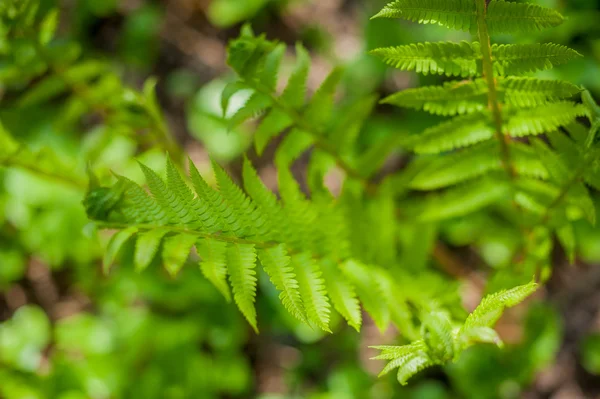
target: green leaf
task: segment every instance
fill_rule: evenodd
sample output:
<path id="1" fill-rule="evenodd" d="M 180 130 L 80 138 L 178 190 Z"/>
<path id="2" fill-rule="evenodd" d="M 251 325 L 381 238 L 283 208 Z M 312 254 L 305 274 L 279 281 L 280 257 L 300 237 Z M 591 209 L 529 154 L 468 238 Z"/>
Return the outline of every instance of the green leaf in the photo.
<path id="1" fill-rule="evenodd" d="M 190 251 L 194 245 L 197 239 L 197 236 L 185 233 L 181 233 L 176 235 L 170 236 L 164 239 L 162 255 L 164 266 L 168 273 L 173 277 L 177 275 L 183 266 L 189 255 Z"/>
<path id="2" fill-rule="evenodd" d="M 229 303 L 231 300 L 231 296 L 228 284 L 227 283 L 227 243 L 215 240 L 207 239 L 202 239 L 197 242 L 196 247 L 198 254 L 200 257 L 200 268 L 204 276 L 218 289 Z"/>
<path id="3" fill-rule="evenodd" d="M 532 44 L 512 44 L 504 45 L 492 44 L 492 54 L 494 61 L 495 74 L 506 76 L 511 75 L 518 75 L 526 73 L 549 69 L 566 63 L 581 56 L 578 52 L 565 46 L 551 43 L 545 43 L 543 44 L 536 43 Z"/>
<path id="4" fill-rule="evenodd" d="M 306 49 L 300 43 L 296 43 L 296 50 L 297 60 L 295 68 L 290 77 L 287 85 L 283 93 L 280 98 L 283 103 L 294 109 L 298 109 L 304 105 L 305 101 L 307 86 L 307 81 L 310 65 L 310 57 Z"/>
<path id="5" fill-rule="evenodd" d="M 430 128 L 425 130 L 422 134 L 414 138 L 414 151 L 419 154 L 435 154 L 459 148 L 468 146 L 491 139 L 494 135 L 494 130 L 490 123 L 490 115 L 487 110 L 471 114 L 459 116 Z"/>
<path id="6" fill-rule="evenodd" d="M 235 302 L 244 316 L 256 333 L 258 333 L 257 320 L 255 305 L 256 289 L 257 280 L 256 275 L 256 251 L 254 245 L 233 243 L 228 246 L 227 253 L 227 265 L 228 269 Z"/>
<path id="7" fill-rule="evenodd" d="M 45 15 L 39 27 L 39 42 L 43 45 L 47 45 L 53 38 L 58 25 L 58 15 L 59 17 L 58 9 L 52 9 Z"/>
<path id="8" fill-rule="evenodd" d="M 326 290 L 331 300 L 334 307 L 355 330 L 359 332 L 362 322 L 362 317 L 360 305 L 354 286 L 348 281 L 333 262 L 325 260 L 321 263 Z"/>
<path id="9" fill-rule="evenodd" d="M 555 10 L 534 4 L 510 2 L 502 0 L 492 0 L 487 7 L 486 20 L 490 33 L 494 34 L 501 33 L 528 33 L 536 30 L 540 30 L 557 26 L 563 23 L 564 17 Z"/>
<path id="10" fill-rule="evenodd" d="M 480 74 L 478 62 L 481 58 L 480 44 L 476 42 L 472 43 L 463 41 L 459 43 L 447 42 L 438 42 L 432 43 L 428 42 L 404 45 L 395 47 L 381 48 L 373 50 L 369 53 L 381 58 L 386 64 L 399 69 L 407 71 L 414 71 L 425 75 L 432 74 L 466 77 L 473 76 Z"/>
<path id="11" fill-rule="evenodd" d="M 390 321 L 390 312 L 387 303 L 382 298 L 384 297 L 383 292 L 374 274 L 370 272 L 367 266 L 355 260 L 348 260 L 340 267 L 347 279 L 355 286 L 359 296 L 366 310 L 370 314 L 379 330 L 383 333 L 387 328 Z"/>
<path id="12" fill-rule="evenodd" d="M 329 327 L 330 309 L 329 301 L 326 294 L 325 285 L 320 268 L 309 253 L 301 253 L 296 255 L 292 256 L 292 262 L 298 283 L 300 293 L 308 319 L 310 322 L 326 332 L 331 332 Z"/>
<path id="13" fill-rule="evenodd" d="M 474 30 L 477 25 L 477 17 L 476 2 L 468 0 L 397 0 L 388 4 L 377 14 L 372 18 L 400 18 L 415 22 L 426 24 L 436 24 L 453 29 L 467 31 Z"/>
<path id="14" fill-rule="evenodd" d="M 259 127 L 255 130 L 254 141 L 256 150 L 259 155 L 263 154 L 264 150 L 271 139 L 278 135 L 283 131 L 293 125 L 293 121 L 289 115 L 277 108 L 273 108 L 260 123 Z"/>
<path id="15" fill-rule="evenodd" d="M 446 82 L 441 86 L 426 86 L 418 88 L 405 90 L 392 95 L 382 100 L 382 103 L 392 104 L 397 106 L 418 109 L 422 109 L 433 114 L 442 115 L 451 115 L 471 113 L 485 109 L 486 107 L 488 88 L 484 79 L 479 79 L 472 81 L 456 81 Z"/>
<path id="16" fill-rule="evenodd" d="M 492 327 L 501 316 L 505 308 L 510 308 L 522 302 L 537 290 L 539 284 L 532 282 L 507 290 L 503 290 L 487 296 L 482 300 L 480 304 L 467 318 L 459 334 L 469 329 L 476 327 Z"/>
<path id="17" fill-rule="evenodd" d="M 137 272 L 141 272 L 147 268 L 155 257 L 164 236 L 168 233 L 168 229 L 160 228 L 142 233 L 138 235 L 135 248 L 134 261 L 135 269 Z"/>
<path id="18" fill-rule="evenodd" d="M 561 127 L 573 123 L 579 117 L 587 115 L 587 110 L 583 105 L 565 101 L 542 105 L 536 108 L 513 111 L 507 110 L 507 123 L 503 126 L 504 133 L 513 137 L 521 137 L 533 135 L 537 135 L 553 131 Z"/>
<path id="19" fill-rule="evenodd" d="M 137 227 L 132 226 L 118 232 L 114 234 L 109 242 L 103 258 L 103 271 L 106 275 L 110 270 L 110 268 L 114 262 L 115 259 L 122 246 L 138 231 Z"/>
<path id="20" fill-rule="evenodd" d="M 302 322 L 308 323 L 307 317 L 299 288 L 299 284 L 296 277 L 293 266 L 291 264 L 291 259 L 283 245 L 261 250 L 258 251 L 258 256 L 263 266 L 265 271 L 269 276 L 271 281 L 280 292 L 279 298 L 286 309 L 296 318 Z"/>

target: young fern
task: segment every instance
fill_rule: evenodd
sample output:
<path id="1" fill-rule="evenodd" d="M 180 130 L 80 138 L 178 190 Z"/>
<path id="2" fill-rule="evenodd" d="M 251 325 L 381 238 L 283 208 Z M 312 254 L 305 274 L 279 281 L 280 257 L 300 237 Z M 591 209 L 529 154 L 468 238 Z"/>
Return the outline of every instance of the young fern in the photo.
<path id="1" fill-rule="evenodd" d="M 462 325 L 453 323 L 446 312 L 435 310 L 423 315 L 423 323 L 421 329 L 421 339 L 404 346 L 374 346 L 373 348 L 382 352 L 373 359 L 386 360 L 390 361 L 379 375 L 384 375 L 397 368 L 397 378 L 402 385 L 406 384 L 409 378 L 426 368 L 438 365 L 443 365 L 458 358 L 462 352 L 477 343 L 489 343 L 502 346 L 502 342 L 497 334 L 492 328 L 502 314 L 505 308 L 510 308 L 522 302 L 537 289 L 537 284 L 532 282 L 528 284 L 492 294 L 484 298 L 479 306 L 470 314 Z"/>
<path id="2" fill-rule="evenodd" d="M 218 164 L 212 163 L 219 189 L 211 188 L 190 161 L 189 168 L 194 190 L 190 188 L 172 162 L 168 159 L 166 182 L 147 166 L 140 164 L 148 183 L 150 194 L 129 179 L 119 175 L 113 187 L 98 187 L 93 178 L 85 202 L 88 215 L 102 227 L 121 229 L 112 238 L 107 249 L 104 264 L 106 272 L 115 260 L 119 250 L 129 239 L 135 239 L 134 261 L 136 270 L 142 271 L 148 267 L 156 256 L 160 256 L 166 270 L 174 277 L 183 267 L 192 248 L 197 248 L 202 272 L 228 300 L 233 299 L 252 327 L 257 330 L 257 317 L 254 305 L 257 287 L 257 260 L 261 264 L 273 284 L 280 292 L 280 299 L 285 308 L 297 319 L 328 331 L 332 305 L 356 329 L 360 329 L 359 297 L 372 313 L 383 331 L 391 320 L 401 327 L 408 317 L 397 313 L 397 317 L 377 317 L 380 313 L 390 314 L 400 298 L 393 293 L 398 290 L 392 277 L 384 268 L 364 263 L 370 259 L 349 250 L 349 230 L 344 224 L 332 226 L 327 220 L 343 222 L 343 203 L 332 197 L 320 196 L 318 201 L 306 198 L 287 169 L 280 169 L 280 201 L 264 186 L 247 158 L 243 165 L 244 190 L 237 186 Z M 377 273 L 378 284 L 385 284 L 386 302 L 374 297 L 362 277 L 366 272 Z M 315 223 L 316 218 L 324 216 L 323 223 Z"/>

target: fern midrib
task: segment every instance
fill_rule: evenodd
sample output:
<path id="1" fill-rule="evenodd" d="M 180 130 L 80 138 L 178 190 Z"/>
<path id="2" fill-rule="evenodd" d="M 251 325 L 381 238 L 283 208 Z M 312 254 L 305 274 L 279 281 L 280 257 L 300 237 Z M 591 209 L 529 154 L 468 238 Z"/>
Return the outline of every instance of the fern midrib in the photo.
<path id="1" fill-rule="evenodd" d="M 491 41 L 486 21 L 487 15 L 487 4 L 486 0 L 477 0 L 477 20 L 479 40 L 481 45 L 482 55 L 483 73 L 488 86 L 488 105 L 492 112 L 495 126 L 495 135 L 501 148 L 502 164 L 511 181 L 516 175 L 515 171 L 511 164 L 510 150 L 508 144 L 508 137 L 503 134 L 503 123 L 494 72 Z"/>
<path id="2" fill-rule="evenodd" d="M 109 229 L 116 229 L 120 230 L 128 228 L 133 225 L 140 230 L 146 230 L 167 229 L 171 232 L 176 233 L 196 235 L 200 238 L 202 238 L 229 243 L 238 244 L 247 244 L 254 245 L 258 248 L 264 249 L 277 246 L 280 243 L 272 242 L 252 240 L 218 234 L 213 234 L 201 232 L 196 230 L 180 226 L 168 225 L 157 225 L 146 223 L 139 224 L 139 223 L 132 224 L 112 222 L 95 221 L 100 228 Z"/>
<path id="3" fill-rule="evenodd" d="M 413 11 L 424 12 L 430 12 L 441 13 L 449 15 L 463 15 L 475 17 L 477 16 L 477 13 L 472 11 L 465 11 L 443 10 L 438 9 L 440 8 L 414 7 L 402 7 L 402 11 L 410 11 L 415 12 Z"/>
<path id="4" fill-rule="evenodd" d="M 372 195 L 377 192 L 378 186 L 372 183 L 367 179 L 357 170 L 347 163 L 333 147 L 323 139 L 323 133 L 316 127 L 306 123 L 300 114 L 295 110 L 282 103 L 278 97 L 271 91 L 258 82 L 248 79 L 240 78 L 244 83 L 258 92 L 269 97 L 273 105 L 289 116 L 297 127 L 309 134 L 313 137 L 315 147 L 327 153 L 334 158 L 338 166 L 350 177 L 360 182 L 368 193 Z"/>

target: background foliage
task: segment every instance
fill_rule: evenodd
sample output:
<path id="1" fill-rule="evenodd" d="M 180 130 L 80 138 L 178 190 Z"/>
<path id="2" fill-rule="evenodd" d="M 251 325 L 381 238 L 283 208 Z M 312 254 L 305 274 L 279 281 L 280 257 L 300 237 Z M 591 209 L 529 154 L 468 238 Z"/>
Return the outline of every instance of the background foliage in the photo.
<path id="1" fill-rule="evenodd" d="M 250 150 L 253 163 L 268 187 L 276 187 L 273 144 L 259 157 L 251 147 L 254 128 L 250 122 L 232 127 L 228 120 L 245 101 L 244 92 L 233 96 L 226 117 L 221 113 L 220 92 L 236 78 L 225 64 L 227 42 L 238 36 L 242 22 L 251 21 L 254 29 L 291 46 L 300 39 L 309 50 L 313 65 L 307 84 L 313 92 L 334 66 L 345 65 L 341 83 L 344 102 L 351 103 L 375 91 L 383 97 L 400 89 L 442 83 L 442 77 L 392 71 L 366 51 L 376 48 L 428 41 L 470 39 L 468 34 L 393 20 L 367 22 L 385 2 L 245 0 L 101 1 L 58 2 L 42 0 L 37 11 L 46 16 L 40 29 L 28 26 L 28 14 L 5 13 L 0 28 L 0 166 L 0 263 L 0 398 L 181 398 L 242 397 L 277 398 L 423 398 L 592 397 L 600 392 L 600 349 L 598 327 L 600 230 L 583 220 L 574 223 L 578 246 L 573 267 L 559 248 L 553 255 L 554 273 L 539 300 L 511 312 L 500 321 L 498 331 L 507 344 L 503 350 L 487 345 L 471 347 L 452 365 L 432 369 L 401 388 L 393 377 L 376 379 L 383 362 L 367 360 L 378 353 L 367 346 L 397 342 L 392 328 L 382 335 L 365 313 L 360 334 L 332 315 L 333 336 L 301 324 L 282 309 L 275 289 L 261 273 L 257 301 L 261 335 L 255 335 L 240 313 L 190 264 L 175 279 L 154 264 L 141 274 L 133 269 L 133 244 L 121 256 L 110 275 L 101 274 L 103 250 L 112 232 L 98 232 L 89 225 L 81 200 L 87 188 L 86 166 L 92 163 L 100 181 L 110 179 L 113 172 L 143 183 L 144 177 L 135 159 L 163 173 L 167 151 L 175 161 L 189 154 L 204 177 L 211 176 L 209 155 L 236 177 L 241 176 L 243 152 Z M 414 271 L 432 273 L 425 287 L 406 280 L 405 290 L 424 291 L 446 303 L 459 304 L 459 292 L 467 308 L 473 309 L 483 293 L 483 276 L 495 276 L 486 292 L 509 286 L 511 259 L 517 245 L 515 227 L 492 212 L 478 212 L 468 217 L 427 224 L 400 224 L 396 233 L 403 248 L 410 248 L 402 264 Z M 538 1 L 559 10 L 569 18 L 563 26 L 531 36 L 501 39 L 524 43 L 553 42 L 570 46 L 585 56 L 539 75 L 584 85 L 600 99 L 600 5 L 593 1 Z M 398 132 L 417 132 L 443 119 L 429 114 L 380 105 L 366 122 L 356 144 L 363 147 L 382 142 L 394 151 L 383 169 L 399 170 L 408 158 Z M 302 158 L 292 167 L 296 177 L 305 178 L 307 159 Z M 36 5 L 35 1 L 5 1 L 0 7 Z M 341 179 L 333 174 L 328 181 L 334 189 Z M 293 53 L 283 67 L 291 72 Z M 7 40 L 17 30 L 19 40 Z"/>

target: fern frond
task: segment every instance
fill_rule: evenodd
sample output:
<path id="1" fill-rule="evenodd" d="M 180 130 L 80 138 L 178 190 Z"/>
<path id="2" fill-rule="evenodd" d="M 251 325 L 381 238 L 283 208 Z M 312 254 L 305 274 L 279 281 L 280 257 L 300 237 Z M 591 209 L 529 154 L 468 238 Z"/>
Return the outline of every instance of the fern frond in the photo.
<path id="1" fill-rule="evenodd" d="M 479 74 L 478 61 L 481 57 L 481 55 L 479 43 L 471 43 L 463 41 L 459 43 L 447 42 L 429 42 L 412 44 L 394 47 L 380 48 L 372 50 L 369 53 L 381 58 L 386 64 L 399 69 L 407 71 L 414 71 L 425 75 L 432 74 L 466 77 L 475 76 Z"/>
<path id="2" fill-rule="evenodd" d="M 521 137 L 533 135 L 537 135 L 553 131 L 563 126 L 573 123 L 579 117 L 587 115 L 587 110 L 583 105 L 565 101 L 542 105 L 531 109 L 518 110 L 507 117 L 507 121 L 503 128 L 505 134 L 515 137 Z"/>
<path id="3" fill-rule="evenodd" d="M 200 268 L 204 276 L 218 289 L 229 303 L 231 300 L 231 295 L 229 287 L 227 283 L 227 243 L 209 239 L 202 239 L 197 242 L 196 247 L 200 260 Z"/>
<path id="4" fill-rule="evenodd" d="M 310 66 L 310 57 L 306 49 L 299 43 L 296 46 L 296 53 L 297 59 L 295 68 L 289 79 L 286 87 L 281 96 L 282 102 L 293 109 L 298 109 L 304 105 L 307 88 L 307 82 Z"/>
<path id="5" fill-rule="evenodd" d="M 486 20 L 490 33 L 528 33 L 535 30 L 540 30 L 557 26 L 563 23 L 564 17 L 555 10 L 537 5 L 533 4 L 510 2 L 502 0 L 492 0 L 487 7 Z"/>
<path id="6" fill-rule="evenodd" d="M 372 358 L 374 360 L 391 360 L 396 358 L 400 358 L 420 351 L 424 351 L 428 348 L 423 340 L 417 340 L 409 344 L 401 346 L 392 346 L 388 345 L 378 346 L 371 346 L 371 348 L 381 351 L 379 355 Z"/>
<path id="7" fill-rule="evenodd" d="M 488 141 L 444 157 L 437 158 L 421 169 L 414 177 L 410 184 L 412 188 L 419 190 L 432 190 L 446 187 L 478 177 L 493 171 L 501 171 L 503 168 L 500 149 L 496 142 Z M 544 179 L 548 179 L 548 173 L 534 151 L 524 144 L 515 142 L 510 144 L 512 165 L 520 175 Z"/>
<path id="8" fill-rule="evenodd" d="M 484 298 L 479 306 L 469 315 L 460 329 L 456 331 L 447 315 L 443 312 L 435 311 L 425 315 L 421 331 L 422 339 L 405 346 L 376 346 L 372 348 L 382 351 L 375 359 L 389 360 L 389 362 L 379 375 L 383 375 L 398 367 L 398 378 L 401 384 L 405 384 L 410 377 L 425 368 L 436 365 L 443 365 L 457 358 L 462 352 L 475 343 L 482 342 L 501 343 L 497 334 L 490 327 L 498 320 L 505 308 L 509 308 L 521 302 L 537 289 L 537 283 L 532 283 L 495 293 Z"/>
<path id="9" fill-rule="evenodd" d="M 325 283 L 322 277 L 322 272 L 310 254 L 305 252 L 292 256 L 292 262 L 298 283 L 301 297 L 309 321 L 326 332 L 331 332 L 329 327 L 330 307 L 325 288 Z"/>
<path id="10" fill-rule="evenodd" d="M 254 139 L 255 147 L 258 154 L 261 156 L 269 141 L 294 124 L 293 119 L 286 113 L 277 108 L 273 108 L 265 117 L 261 122 L 255 132 Z"/>
<path id="11" fill-rule="evenodd" d="M 500 317 L 505 309 L 515 306 L 523 301 L 538 289 L 538 283 L 532 282 L 507 290 L 503 290 L 487 296 L 482 300 L 480 304 L 467 318 L 459 334 L 472 328 L 483 327 L 492 327 Z"/>
<path id="12" fill-rule="evenodd" d="M 551 43 L 542 44 L 536 43 L 534 44 L 518 44 L 500 45 L 496 44 L 492 45 L 492 54 L 494 61 L 495 74 L 507 76 L 510 75 L 518 75 L 526 73 L 549 69 L 559 65 L 564 64 L 576 58 L 582 56 L 578 52 L 565 46 Z"/>
<path id="13" fill-rule="evenodd" d="M 470 31 L 476 27 L 477 21 L 476 2 L 469 0 L 397 0 L 388 4 L 377 14 L 373 18 L 400 18 L 424 24 L 436 24 L 457 30 Z"/>
<path id="14" fill-rule="evenodd" d="M 229 213 L 227 217 L 231 224 L 236 226 L 234 233 L 239 236 L 261 236 L 265 234 L 266 221 L 259 212 L 257 212 L 253 203 L 240 188 L 239 186 L 234 183 L 222 167 L 213 161 L 213 168 L 221 194 L 227 203 Z"/>
<path id="15" fill-rule="evenodd" d="M 195 191 L 198 196 L 198 202 L 205 205 L 203 211 L 199 213 L 205 225 L 209 224 L 215 226 L 220 226 L 219 230 L 227 232 L 240 230 L 234 220 L 230 220 L 233 216 L 232 212 L 228 207 L 220 192 L 211 188 L 202 177 L 190 158 L 189 163 L 189 171 L 191 180 Z"/>
<path id="16" fill-rule="evenodd" d="M 138 272 L 145 270 L 150 264 L 156 255 L 160 246 L 162 240 L 169 231 L 167 228 L 157 229 L 145 232 L 138 235 L 135 248 L 134 259 L 135 270 Z"/>
<path id="17" fill-rule="evenodd" d="M 208 229 L 214 229 L 216 225 L 204 226 L 202 220 L 198 215 L 202 215 L 205 211 L 199 201 L 195 200 L 194 195 L 181 176 L 179 172 L 171 160 L 167 157 L 167 163 L 166 167 L 167 173 L 167 184 L 168 188 L 178 199 L 179 207 L 175 210 L 179 217 L 183 220 L 185 224 L 195 228 Z"/>
<path id="18" fill-rule="evenodd" d="M 326 290 L 331 301 L 334 307 L 347 321 L 350 326 L 359 332 L 362 322 L 362 318 L 360 304 L 354 287 L 343 275 L 338 269 L 337 265 L 330 261 L 324 260 L 321 264 Z"/>
<path id="19" fill-rule="evenodd" d="M 437 363 L 433 361 L 425 354 L 421 353 L 421 354 L 402 364 L 399 368 L 397 374 L 397 378 L 401 385 L 406 385 L 408 380 L 413 376 L 425 369 L 436 365 Z"/>
<path id="20" fill-rule="evenodd" d="M 117 176 L 118 184 L 123 186 L 124 190 L 123 194 L 124 200 L 121 206 L 121 212 L 126 221 L 143 223 L 144 222 L 150 222 L 159 225 L 165 225 L 171 223 L 170 214 L 152 197 L 138 185 L 134 182 L 122 176 Z"/>
<path id="21" fill-rule="evenodd" d="M 431 358 L 444 363 L 453 359 L 455 353 L 454 348 L 454 344 L 453 327 L 449 315 L 445 312 L 434 310 L 423 315 L 422 320 L 422 333 L 423 339 L 427 347 L 427 351 Z"/>
<path id="22" fill-rule="evenodd" d="M 137 233 L 138 229 L 133 226 L 126 229 L 124 229 L 114 234 L 109 242 L 103 258 L 103 271 L 105 274 L 108 273 L 117 255 L 124 244 Z"/>
<path id="23" fill-rule="evenodd" d="M 372 317 L 379 330 L 383 332 L 387 329 L 390 321 L 390 309 L 382 298 L 384 297 L 381 287 L 374 274 L 370 272 L 367 266 L 355 260 L 350 260 L 342 264 L 341 268 L 344 274 L 354 285 L 365 308 Z"/>
<path id="24" fill-rule="evenodd" d="M 187 208 L 183 202 L 177 197 L 173 191 L 169 190 L 163 180 L 151 169 L 140 163 L 140 167 L 146 178 L 150 191 L 157 203 L 165 212 L 168 216 L 170 221 L 175 224 L 185 225 L 193 221 L 193 216 L 190 215 Z"/>
<path id="25" fill-rule="evenodd" d="M 291 264 L 291 259 L 283 245 L 261 250 L 258 251 L 258 256 L 265 271 L 269 276 L 272 282 L 280 292 L 279 298 L 284 306 L 294 317 L 303 322 L 308 323 L 308 318 L 302 300 L 298 282 L 292 265 Z"/>
<path id="26" fill-rule="evenodd" d="M 397 106 L 418 109 L 422 109 L 433 114 L 449 116 L 447 115 L 452 115 L 470 113 L 483 110 L 486 106 L 488 88 L 484 79 L 478 79 L 473 81 L 459 81 L 445 82 L 443 86 L 428 86 L 412 89 L 405 90 L 392 95 L 382 100 L 382 103 L 392 104 Z"/>
<path id="27" fill-rule="evenodd" d="M 501 200 L 509 199 L 510 189 L 509 185 L 502 181 L 495 181 L 491 179 L 482 178 L 465 183 L 451 188 L 440 194 L 433 194 L 418 202 L 412 210 L 410 214 L 417 214 L 418 220 L 426 222 L 441 220 L 467 215 Z"/>
<path id="28" fill-rule="evenodd" d="M 334 103 L 334 98 L 337 87 L 342 77 L 343 70 L 340 68 L 334 68 L 319 87 L 309 102 L 303 116 L 311 125 L 316 127 L 319 131 L 330 119 L 333 111 Z"/>
<path id="29" fill-rule="evenodd" d="M 242 313 L 254 330 L 258 332 L 255 307 L 256 287 L 257 280 L 256 275 L 256 250 L 254 245 L 233 243 L 227 247 L 227 266 L 229 274 L 235 302 Z"/>
<path id="30" fill-rule="evenodd" d="M 543 80 L 534 78 L 520 77 L 510 77 L 498 80 L 498 90 L 503 94 L 504 102 L 508 105 L 521 108 L 534 107 L 565 98 L 570 98 L 582 90 L 577 86 L 569 82 L 554 80 Z"/>
<path id="31" fill-rule="evenodd" d="M 176 276 L 183 266 L 189 255 L 190 251 L 196 242 L 198 238 L 196 235 L 186 233 L 182 233 L 171 236 L 165 238 L 163 244 L 162 257 L 165 270 L 172 276 Z"/>
<path id="32" fill-rule="evenodd" d="M 414 151 L 419 154 L 435 154 L 471 145 L 488 140 L 494 136 L 494 130 L 490 124 L 490 113 L 486 110 L 471 114 L 459 116 L 430 128 L 425 130 L 421 135 L 415 137 L 414 144 Z"/>

